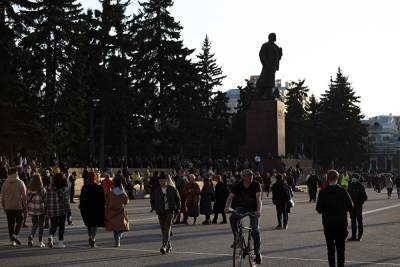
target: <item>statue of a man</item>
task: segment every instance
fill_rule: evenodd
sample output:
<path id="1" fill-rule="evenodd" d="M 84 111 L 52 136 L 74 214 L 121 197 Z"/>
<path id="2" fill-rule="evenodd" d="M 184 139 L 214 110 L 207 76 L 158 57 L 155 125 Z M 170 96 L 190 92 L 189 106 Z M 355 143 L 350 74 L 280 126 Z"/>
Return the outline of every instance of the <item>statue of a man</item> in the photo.
<path id="1" fill-rule="evenodd" d="M 260 60 L 263 66 L 262 71 L 256 85 L 260 98 L 267 99 L 272 99 L 272 91 L 275 86 L 275 73 L 279 68 L 279 62 L 282 56 L 282 48 L 278 47 L 275 43 L 276 39 L 276 33 L 270 33 L 268 37 L 269 41 L 263 44 L 259 53 Z"/>

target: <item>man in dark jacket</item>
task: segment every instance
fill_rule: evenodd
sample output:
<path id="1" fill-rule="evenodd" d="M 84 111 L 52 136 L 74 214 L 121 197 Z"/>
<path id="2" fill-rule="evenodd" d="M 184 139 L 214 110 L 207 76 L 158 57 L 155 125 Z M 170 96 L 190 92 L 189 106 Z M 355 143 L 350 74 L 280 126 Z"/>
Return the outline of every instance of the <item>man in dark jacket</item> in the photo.
<path id="1" fill-rule="evenodd" d="M 337 266 L 340 267 L 344 266 L 345 258 L 345 240 L 348 234 L 347 229 L 348 224 L 347 219 L 347 212 L 350 212 L 354 208 L 350 197 L 346 190 L 338 185 L 337 184 L 339 177 L 339 173 L 335 170 L 329 170 L 327 176 L 327 178 L 329 185 L 320 191 L 317 200 L 316 209 L 318 213 L 322 214 L 322 222 L 327 245 L 329 266 L 336 266 L 335 261 L 335 249 L 336 247 L 337 259 Z"/>
<path id="2" fill-rule="evenodd" d="M 70 203 L 75 203 L 74 199 L 75 193 L 75 184 L 77 177 L 77 173 L 75 171 L 69 176 L 70 188 Z"/>
<path id="3" fill-rule="evenodd" d="M 312 170 L 310 175 L 307 181 L 308 191 L 310 199 L 309 202 L 313 202 L 312 201 L 316 202 L 316 198 L 318 185 L 318 177 L 315 172 L 316 171 Z"/>
<path id="4" fill-rule="evenodd" d="M 152 195 L 153 197 L 153 193 L 160 185 L 160 184 L 158 180 L 159 176 L 159 172 L 158 171 L 154 171 L 153 175 L 150 179 L 149 185 L 150 189 L 150 199 L 151 207 L 153 207 L 153 200 Z M 150 212 L 153 212 L 153 208 L 151 208 Z"/>
<path id="5" fill-rule="evenodd" d="M 161 229 L 163 238 L 162 245 L 160 252 L 163 254 L 168 253 L 172 248 L 170 239 L 171 231 L 171 227 L 174 214 L 180 213 L 179 212 L 181 205 L 180 197 L 178 192 L 173 186 L 167 185 L 167 175 L 161 171 L 159 178 L 160 186 L 153 192 L 152 196 L 153 200 L 152 205 L 152 209 L 156 211 Z"/>
<path id="6" fill-rule="evenodd" d="M 350 212 L 352 231 L 352 236 L 347 240 L 352 241 L 361 241 L 363 233 L 363 225 L 362 208 L 364 203 L 368 198 L 364 186 L 360 183 L 359 179 L 359 175 L 355 173 L 352 176 L 352 178 L 348 188 L 348 192 L 352 200 L 354 205 L 354 209 Z M 358 227 L 358 237 L 357 234 L 357 225 Z"/>
<path id="7" fill-rule="evenodd" d="M 274 204 L 276 207 L 276 211 L 277 215 L 278 225 L 275 229 L 287 229 L 288 225 L 288 204 L 291 198 L 291 195 L 289 185 L 286 183 L 281 174 L 277 174 L 276 177 L 277 181 L 276 182 L 272 187 L 272 200 Z M 282 225 L 282 216 L 283 218 L 283 228 Z"/>

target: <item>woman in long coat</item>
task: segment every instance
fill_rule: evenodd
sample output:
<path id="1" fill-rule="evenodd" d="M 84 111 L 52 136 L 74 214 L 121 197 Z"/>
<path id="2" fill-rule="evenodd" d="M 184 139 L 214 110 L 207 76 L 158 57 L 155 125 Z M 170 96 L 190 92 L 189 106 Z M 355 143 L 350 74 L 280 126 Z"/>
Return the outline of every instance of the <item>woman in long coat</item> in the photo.
<path id="1" fill-rule="evenodd" d="M 219 175 L 215 175 L 213 180 L 217 181 L 217 183 L 215 187 L 215 201 L 213 209 L 214 217 L 212 223 L 215 224 L 217 223 L 218 215 L 220 212 L 222 215 L 223 219 L 224 220 L 220 223 L 223 224 L 227 223 L 226 216 L 224 211 L 226 200 L 229 194 L 226 183 L 222 182 L 222 177 Z"/>
<path id="2" fill-rule="evenodd" d="M 188 224 L 187 219 L 188 221 L 188 217 L 194 217 L 194 224 L 196 224 L 196 220 L 199 215 L 199 204 L 200 192 L 200 188 L 197 183 L 196 183 L 194 174 L 190 174 L 189 177 L 189 183 L 187 183 L 184 187 L 182 194 L 183 194 L 185 199 L 186 199 L 186 208 L 187 212 L 183 222 L 181 223 L 186 224 Z"/>
<path id="3" fill-rule="evenodd" d="M 84 185 L 82 188 L 80 198 L 80 202 L 79 206 L 84 223 L 88 229 L 89 241 L 89 247 L 96 247 L 95 240 L 97 229 L 97 227 L 104 227 L 105 196 L 102 186 L 96 184 L 96 179 L 95 181 L 94 176 L 90 176 L 89 183 Z"/>
<path id="4" fill-rule="evenodd" d="M 200 214 L 205 215 L 206 219 L 201 223 L 204 224 L 211 224 L 210 216 L 213 212 L 212 207 L 212 203 L 214 200 L 214 190 L 213 185 L 211 179 L 204 179 L 204 182 L 203 187 L 201 191 L 200 208 Z"/>
<path id="5" fill-rule="evenodd" d="M 112 190 L 108 193 L 106 197 L 106 201 L 105 222 L 107 231 L 113 231 L 114 234 L 115 246 L 118 247 L 120 246 L 120 240 L 122 236 L 122 233 L 129 230 L 129 225 L 128 216 L 125 207 L 129 201 L 128 196 L 125 191 L 122 187 L 122 181 L 118 178 L 113 178 L 113 186 Z"/>

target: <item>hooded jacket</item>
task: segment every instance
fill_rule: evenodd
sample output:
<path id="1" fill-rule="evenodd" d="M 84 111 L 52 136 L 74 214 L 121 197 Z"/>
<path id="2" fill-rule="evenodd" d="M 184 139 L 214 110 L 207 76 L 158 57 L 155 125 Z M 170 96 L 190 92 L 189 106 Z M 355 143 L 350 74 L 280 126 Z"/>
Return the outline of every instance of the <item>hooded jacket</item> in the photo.
<path id="1" fill-rule="evenodd" d="M 338 185 L 328 185 L 327 187 L 321 190 L 318 196 L 316 207 L 317 212 L 322 214 L 322 221 L 325 231 L 337 231 L 341 230 L 346 231 L 348 225 L 347 218 L 347 212 L 353 209 L 353 204 L 351 199 L 349 195 L 345 189 Z"/>
<path id="2" fill-rule="evenodd" d="M 4 210 L 21 210 L 26 209 L 27 202 L 26 187 L 24 183 L 19 178 L 17 174 L 9 176 L 6 180 L 2 186 L 1 191 L 1 199 L 2 205 Z"/>

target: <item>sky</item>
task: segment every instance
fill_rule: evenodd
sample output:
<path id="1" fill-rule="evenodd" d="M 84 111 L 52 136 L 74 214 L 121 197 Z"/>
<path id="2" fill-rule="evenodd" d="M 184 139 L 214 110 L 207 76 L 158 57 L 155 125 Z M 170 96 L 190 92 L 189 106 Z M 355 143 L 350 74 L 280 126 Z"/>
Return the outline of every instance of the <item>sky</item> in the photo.
<path id="1" fill-rule="evenodd" d="M 283 50 L 283 55 L 276 78 L 285 81 L 294 81 L 305 79 L 311 93 L 318 97 L 328 88 L 331 76 L 335 77 L 338 67 L 347 75 L 357 95 L 361 97 L 361 111 L 367 117 L 391 114 L 400 115 L 400 87 L 397 82 L 400 72 L 400 17 L 398 13 L 400 1 L 395 0 L 229 0 L 175 0 L 171 13 L 183 27 L 182 36 L 185 46 L 196 50 L 195 54 L 199 53 L 204 38 L 207 33 L 218 63 L 222 67 L 226 77 L 220 90 L 225 91 L 244 84 L 251 75 L 259 75 L 262 67 L 258 55 L 261 45 L 268 40 L 268 34 L 274 31 L 277 35 L 277 43 Z M 98 0 L 80 0 L 85 8 L 100 8 Z M 137 0 L 132 0 L 132 6 L 127 10 L 129 14 L 137 11 Z"/>

